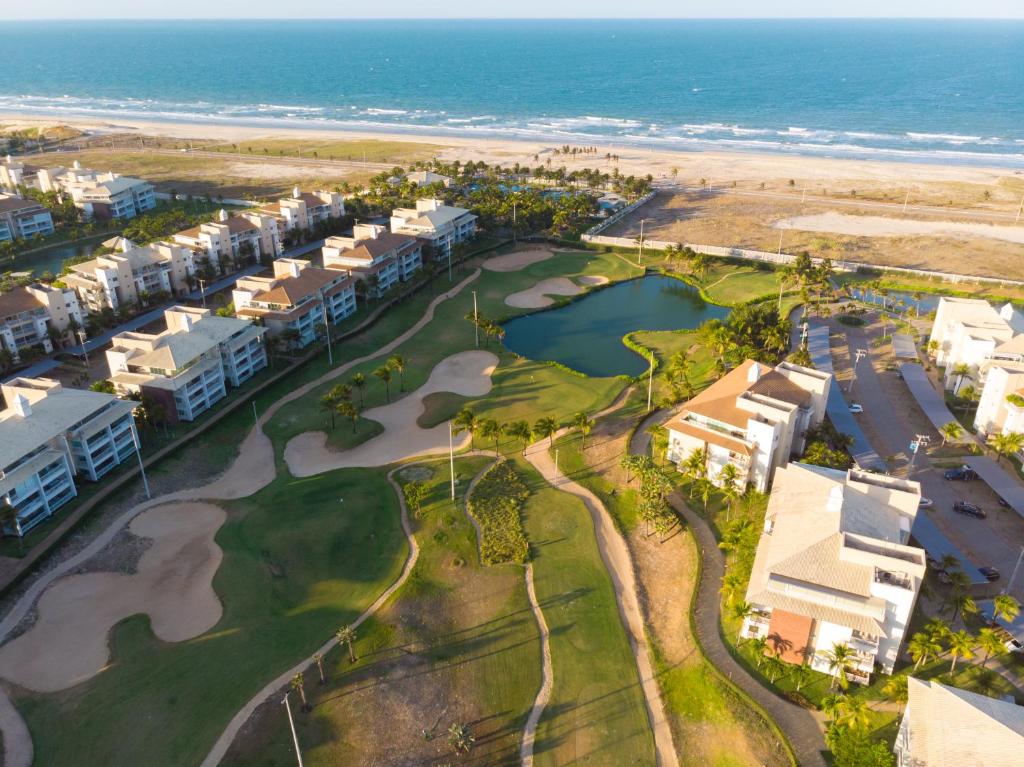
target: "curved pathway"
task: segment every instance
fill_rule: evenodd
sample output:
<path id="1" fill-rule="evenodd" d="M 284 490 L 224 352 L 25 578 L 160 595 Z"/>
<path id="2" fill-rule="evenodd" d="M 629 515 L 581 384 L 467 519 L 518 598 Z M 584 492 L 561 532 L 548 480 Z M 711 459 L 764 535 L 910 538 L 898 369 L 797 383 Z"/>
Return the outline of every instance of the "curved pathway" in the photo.
<path id="1" fill-rule="evenodd" d="M 825 767 L 826 763 L 822 754 L 826 747 L 819 722 L 810 711 L 787 701 L 766 688 L 741 665 L 728 650 L 720 631 L 720 586 L 725 568 L 725 561 L 710 526 L 676 493 L 670 500 L 674 508 L 682 515 L 692 531 L 700 553 L 702 563 L 697 591 L 693 604 L 695 632 L 705 657 L 734 684 L 755 700 L 784 733 L 802 767 Z M 665 416 L 656 412 L 640 423 L 629 445 L 630 454 L 647 453 L 650 441 L 646 428 Z"/>
<path id="2" fill-rule="evenodd" d="M 626 542 L 616 528 L 610 514 L 598 498 L 590 491 L 569 479 L 556 467 L 544 441 L 527 448 L 525 456 L 551 486 L 580 498 L 590 513 L 602 559 L 612 581 L 621 618 L 627 630 L 639 673 L 641 689 L 645 698 L 648 717 L 654 736 L 657 765 L 661 767 L 678 767 L 679 763 L 670 726 L 665 714 L 658 681 L 655 676 L 645 635 L 642 615 L 639 605 L 637 584 L 632 562 Z M 627 388 L 613 405 L 596 415 L 600 417 L 622 406 L 629 392 Z M 562 429 L 556 434 L 556 438 L 568 433 L 568 429 Z"/>
<path id="3" fill-rule="evenodd" d="M 494 459 L 470 481 L 463 499 L 463 508 L 465 515 L 475 530 L 477 555 L 479 564 L 483 566 L 482 557 L 482 531 L 478 521 L 469 509 L 469 500 L 478 482 L 497 464 L 501 461 L 500 457 L 491 456 L 489 452 L 474 449 L 460 454 L 460 457 L 486 456 Z"/>
<path id="4" fill-rule="evenodd" d="M 553 681 L 553 670 L 548 627 L 536 596 L 534 584 L 532 563 L 527 563 L 525 570 L 525 580 L 528 597 L 533 614 L 538 626 L 542 649 L 542 681 L 526 723 L 520 748 L 521 767 L 533 767 L 535 736 L 540 718 L 550 699 Z"/>

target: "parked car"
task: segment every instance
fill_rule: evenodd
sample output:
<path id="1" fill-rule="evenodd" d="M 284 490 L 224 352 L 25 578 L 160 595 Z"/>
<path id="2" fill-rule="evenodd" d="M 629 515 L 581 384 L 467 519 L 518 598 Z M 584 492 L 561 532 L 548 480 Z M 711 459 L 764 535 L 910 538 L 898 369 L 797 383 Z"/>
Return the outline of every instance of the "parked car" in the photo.
<path id="1" fill-rule="evenodd" d="M 955 512 L 970 516 L 977 518 L 984 518 L 987 516 L 984 510 L 975 504 L 964 501 L 958 501 L 953 504 L 953 509 Z"/>
<path id="2" fill-rule="evenodd" d="M 945 480 L 956 481 L 970 481 L 976 479 L 978 475 L 974 470 L 967 466 L 962 466 L 955 469 L 950 469 L 944 472 L 943 476 Z"/>
<path id="3" fill-rule="evenodd" d="M 999 571 L 994 567 L 979 567 L 978 570 L 989 582 L 994 582 L 1000 579 L 1001 575 Z"/>
<path id="4" fill-rule="evenodd" d="M 863 408 L 860 404 L 854 403 L 849 405 L 849 409 L 850 413 L 855 414 L 859 414 L 863 413 Z"/>
<path id="5" fill-rule="evenodd" d="M 930 499 L 922 497 L 919 501 L 919 508 L 929 508 L 933 506 L 934 502 Z"/>

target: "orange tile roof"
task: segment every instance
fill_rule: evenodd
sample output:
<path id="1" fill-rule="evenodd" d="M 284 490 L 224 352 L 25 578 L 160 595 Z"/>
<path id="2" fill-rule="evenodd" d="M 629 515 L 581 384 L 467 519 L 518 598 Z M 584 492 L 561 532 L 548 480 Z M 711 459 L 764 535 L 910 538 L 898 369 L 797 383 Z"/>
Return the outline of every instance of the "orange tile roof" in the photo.
<path id="1" fill-rule="evenodd" d="M 697 424 L 676 419 L 668 425 L 670 429 L 702 441 L 728 449 L 733 452 L 747 456 L 751 454 L 749 445 L 740 439 L 732 437 L 715 430 L 703 427 Z"/>
<path id="2" fill-rule="evenodd" d="M 35 309 L 42 308 L 43 304 L 39 301 L 24 287 L 20 287 L 4 293 L 0 293 L 0 319 L 14 316 L 23 312 Z"/>
<path id="3" fill-rule="evenodd" d="M 341 271 L 324 269 L 313 267 L 307 267 L 300 272 L 298 277 L 288 277 L 278 278 L 279 284 L 270 290 L 255 295 L 253 300 L 263 303 L 272 303 L 284 305 L 292 305 L 306 297 L 318 292 L 341 275 Z"/>

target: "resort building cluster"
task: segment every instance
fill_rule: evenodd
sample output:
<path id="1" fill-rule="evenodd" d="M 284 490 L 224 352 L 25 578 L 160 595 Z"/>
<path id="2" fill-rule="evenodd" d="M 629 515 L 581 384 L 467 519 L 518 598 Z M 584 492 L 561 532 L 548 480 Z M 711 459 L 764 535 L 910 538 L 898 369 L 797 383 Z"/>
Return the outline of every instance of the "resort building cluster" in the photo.
<path id="1" fill-rule="evenodd" d="M 74 290 L 35 283 L 0 294 L 0 348 L 10 354 L 14 362 L 20 361 L 23 348 L 40 347 L 48 354 L 54 350 L 53 340 L 64 338 L 72 331 L 83 326 L 83 317 Z"/>

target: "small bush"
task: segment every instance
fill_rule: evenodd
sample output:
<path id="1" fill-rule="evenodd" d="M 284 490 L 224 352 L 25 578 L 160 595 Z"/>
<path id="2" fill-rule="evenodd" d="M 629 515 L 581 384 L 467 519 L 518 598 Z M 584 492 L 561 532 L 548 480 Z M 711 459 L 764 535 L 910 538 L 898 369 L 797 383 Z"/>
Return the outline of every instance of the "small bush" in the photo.
<path id="1" fill-rule="evenodd" d="M 477 484 L 467 504 L 469 510 L 481 527 L 480 553 L 483 563 L 488 565 L 512 562 L 523 564 L 529 559 L 529 546 L 522 527 L 521 510 L 529 494 L 529 490 L 511 463 L 507 461 L 501 461 L 491 468 Z"/>
<path id="2" fill-rule="evenodd" d="M 865 322 L 862 318 L 850 315 L 851 314 L 844 314 L 837 317 L 839 323 L 849 326 L 863 326 Z"/>

